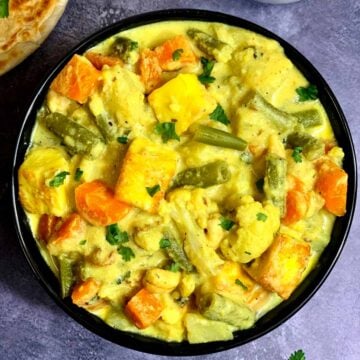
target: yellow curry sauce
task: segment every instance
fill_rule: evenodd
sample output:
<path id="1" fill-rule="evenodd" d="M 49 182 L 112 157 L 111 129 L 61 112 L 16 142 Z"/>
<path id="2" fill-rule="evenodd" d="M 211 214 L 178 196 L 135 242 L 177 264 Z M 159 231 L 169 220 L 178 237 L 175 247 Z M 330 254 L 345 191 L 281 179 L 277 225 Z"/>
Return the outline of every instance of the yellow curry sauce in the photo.
<path id="1" fill-rule="evenodd" d="M 81 55 L 75 55 L 52 83 L 34 128 L 31 145 L 19 172 L 19 195 L 42 254 L 59 279 L 62 297 L 70 296 L 75 304 L 97 315 L 112 327 L 169 341 L 197 343 L 232 339 L 234 331 L 249 328 L 261 317 L 289 296 L 312 268 L 329 241 L 335 217 L 345 214 L 347 176 L 341 167 L 344 154 L 338 146 L 325 111 L 317 97 L 317 91 L 293 65 L 277 42 L 250 31 L 216 23 L 173 21 L 143 26 L 117 34 Z"/>

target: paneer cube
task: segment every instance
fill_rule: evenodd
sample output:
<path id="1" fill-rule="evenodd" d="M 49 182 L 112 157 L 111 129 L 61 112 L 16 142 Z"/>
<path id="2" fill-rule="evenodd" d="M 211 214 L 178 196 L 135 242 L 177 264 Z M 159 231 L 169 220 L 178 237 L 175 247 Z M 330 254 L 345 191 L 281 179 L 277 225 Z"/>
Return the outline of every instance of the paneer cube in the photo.
<path id="1" fill-rule="evenodd" d="M 130 145 L 124 159 L 118 180 L 115 189 L 115 197 L 121 201 L 142 209 L 151 213 L 156 213 L 160 202 L 162 200 L 170 182 L 176 171 L 177 159 L 176 153 L 171 149 L 163 145 L 157 144 L 145 138 L 136 138 Z"/>
<path id="2" fill-rule="evenodd" d="M 157 118 L 161 122 L 176 122 L 176 130 L 177 134 L 181 134 L 187 130 L 190 125 L 205 116 L 209 114 L 215 109 L 217 104 L 214 98 L 209 94 L 204 86 L 200 83 L 195 74 L 179 74 L 177 77 L 169 81 L 162 86 L 151 93 L 148 98 L 149 102 L 155 113 Z"/>
<path id="3" fill-rule="evenodd" d="M 65 174 L 69 172 L 69 163 L 64 152 L 60 149 L 39 147 L 29 152 L 19 170 L 19 196 L 22 204 L 26 211 L 37 214 L 49 214 L 57 216 L 63 216 L 69 212 L 69 205 L 67 193 L 68 184 L 68 180 Z M 50 183 L 62 172 L 64 176 L 63 183 L 55 184 Z"/>
<path id="4" fill-rule="evenodd" d="M 309 261 L 311 248 L 309 244 L 303 241 L 296 240 L 286 235 L 280 234 L 274 240 L 272 244 L 267 251 L 254 261 L 248 266 L 244 266 L 244 268 L 252 278 L 266 289 L 275 292 L 284 299 L 287 299 L 300 282 L 304 271 Z"/>

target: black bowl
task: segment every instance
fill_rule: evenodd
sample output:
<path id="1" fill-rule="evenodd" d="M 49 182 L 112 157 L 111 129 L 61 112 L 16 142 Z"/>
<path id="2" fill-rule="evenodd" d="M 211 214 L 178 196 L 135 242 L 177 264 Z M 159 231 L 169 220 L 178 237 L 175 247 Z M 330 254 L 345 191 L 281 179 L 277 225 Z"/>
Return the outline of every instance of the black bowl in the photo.
<path id="1" fill-rule="evenodd" d="M 350 227 L 355 207 L 357 182 L 356 159 L 351 135 L 343 113 L 334 95 L 328 85 L 319 73 L 305 57 L 289 44 L 274 34 L 263 28 L 248 21 L 235 17 L 210 11 L 182 9 L 158 11 L 135 16 L 120 21 L 101 30 L 83 41 L 68 54 L 50 73 L 39 87 L 27 111 L 19 136 L 14 157 L 12 175 L 12 196 L 15 224 L 21 247 L 35 275 L 42 285 L 56 302 L 63 309 L 74 319 L 91 331 L 106 339 L 123 346 L 143 352 L 166 355 L 195 355 L 212 353 L 232 348 L 257 339 L 280 325 L 293 315 L 310 299 L 323 283 L 338 259 L 346 240 Z M 49 86 L 56 75 L 68 61 L 74 53 L 81 53 L 117 32 L 143 25 L 167 20 L 193 20 L 209 22 L 219 22 L 247 29 L 276 40 L 282 45 L 287 56 L 312 84 L 316 85 L 319 90 L 319 97 L 326 110 L 339 144 L 346 154 L 343 166 L 349 176 L 347 207 L 346 216 L 336 219 L 330 242 L 323 253 L 316 267 L 289 298 L 256 322 L 254 327 L 250 329 L 236 332 L 233 340 L 202 344 L 176 343 L 170 343 L 134 334 L 113 329 L 98 318 L 72 304 L 69 299 L 62 300 L 59 294 L 59 286 L 58 281 L 41 256 L 32 234 L 24 212 L 19 201 L 17 173 L 20 165 L 23 161 L 29 142 L 37 111 L 41 106 Z"/>

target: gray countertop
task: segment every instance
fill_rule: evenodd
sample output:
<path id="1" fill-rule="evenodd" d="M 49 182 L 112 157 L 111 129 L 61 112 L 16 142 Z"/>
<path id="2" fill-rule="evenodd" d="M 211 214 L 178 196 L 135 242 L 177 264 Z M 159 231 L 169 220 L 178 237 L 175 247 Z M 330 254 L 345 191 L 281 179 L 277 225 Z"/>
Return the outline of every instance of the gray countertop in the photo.
<path id="1" fill-rule="evenodd" d="M 101 27 L 131 15 L 152 10 L 174 8 L 195 8 L 213 10 L 235 15 L 264 26 L 292 44 L 309 59 L 329 83 L 342 107 L 350 127 L 356 147 L 359 150 L 360 134 L 359 119 L 360 65 L 360 0 L 306 0 L 286 5 L 267 5 L 250 0 L 147 0 L 124 0 L 120 1 L 102 0 L 71 0 L 60 22 L 41 48 L 20 65 L 0 79 L 0 250 L 0 359 L 7 359 L 130 359 L 155 359 L 159 356 L 141 353 L 113 344 L 91 333 L 66 315 L 47 294 L 33 276 L 17 242 L 15 231 L 12 222 L 9 183 L 12 155 L 17 136 L 26 107 L 43 76 L 78 42 Z M 311 300 L 287 322 L 265 336 L 244 346 L 220 353 L 199 357 L 203 359 L 224 359 L 250 360 L 259 359 L 286 360 L 293 351 L 302 348 L 310 360 L 360 360 L 360 243 L 358 238 L 360 223 L 357 210 L 349 237 L 339 260 L 324 284 Z"/>

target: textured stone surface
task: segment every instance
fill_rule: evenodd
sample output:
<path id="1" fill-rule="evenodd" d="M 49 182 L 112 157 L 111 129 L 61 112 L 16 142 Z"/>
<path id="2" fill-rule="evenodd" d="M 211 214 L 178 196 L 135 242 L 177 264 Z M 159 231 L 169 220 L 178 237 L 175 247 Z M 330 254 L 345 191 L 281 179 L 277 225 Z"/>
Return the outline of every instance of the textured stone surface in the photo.
<path id="1" fill-rule="evenodd" d="M 311 61 L 331 86 L 344 111 L 350 126 L 357 150 L 360 142 L 359 117 L 360 65 L 360 0 L 305 0 L 292 4 L 275 6 L 263 4 L 249 0 L 181 0 L 124 0 L 120 1 L 102 0 L 70 0 L 63 17 L 54 31 L 41 48 L 18 67 L 0 79 L 0 250 L 0 358 L 12 360 L 33 359 L 108 359 L 151 360 L 159 357 L 126 349 L 102 339 L 86 330 L 66 315 L 48 296 L 34 277 L 21 252 L 12 223 L 9 184 L 13 149 L 26 107 L 38 84 L 51 67 L 82 39 L 101 27 L 128 16 L 151 10 L 171 8 L 198 8 L 219 11 L 245 18 L 269 29 L 291 43 Z M 294 316 L 284 324 L 267 335 L 247 345 L 221 353 L 200 357 L 204 359 L 232 359 L 236 360 L 287 359 L 290 353 L 299 348 L 304 349 L 309 360 L 360 360 L 360 243 L 358 239 L 360 223 L 357 210 L 350 235 L 340 258 L 327 280 L 313 298 Z"/>

